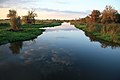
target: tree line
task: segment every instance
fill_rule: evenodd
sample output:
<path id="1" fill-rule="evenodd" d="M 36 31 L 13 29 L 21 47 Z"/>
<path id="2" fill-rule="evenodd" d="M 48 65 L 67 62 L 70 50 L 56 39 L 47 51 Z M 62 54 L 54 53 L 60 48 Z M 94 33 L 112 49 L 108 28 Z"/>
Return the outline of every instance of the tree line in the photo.
<path id="1" fill-rule="evenodd" d="M 120 23 L 120 15 L 117 10 L 116 10 L 111 6 L 106 6 L 104 10 L 101 12 L 98 10 L 93 10 L 90 15 L 86 16 L 85 18 L 81 18 L 80 21 L 80 22 L 85 23 L 101 23 L 105 24 L 114 23 Z"/>
<path id="2" fill-rule="evenodd" d="M 106 6 L 104 10 L 101 12 L 98 10 L 94 10 L 90 13 L 92 14 L 90 14 L 84 18 L 81 18 L 77 20 L 74 20 L 70 21 L 71 23 L 72 24 L 76 26 L 76 27 L 81 29 L 85 31 L 85 32 L 90 34 L 96 38 L 100 40 L 102 40 L 115 43 L 120 44 L 120 15 L 118 11 L 116 10 L 111 6 Z"/>

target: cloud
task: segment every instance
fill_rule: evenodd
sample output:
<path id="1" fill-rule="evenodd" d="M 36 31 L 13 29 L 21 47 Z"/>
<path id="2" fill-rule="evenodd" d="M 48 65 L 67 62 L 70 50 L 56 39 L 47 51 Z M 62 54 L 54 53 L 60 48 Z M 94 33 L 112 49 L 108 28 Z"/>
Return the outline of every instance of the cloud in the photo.
<path id="1" fill-rule="evenodd" d="M 30 5 L 27 5 L 31 3 L 35 3 L 39 0 L 0 0 L 0 8 L 4 8 L 9 7 L 9 8 L 21 6 L 22 7 L 26 7 Z"/>
<path id="2" fill-rule="evenodd" d="M 53 19 L 55 18 L 60 19 L 71 19 L 83 17 L 87 16 L 90 12 L 89 10 L 88 12 L 88 10 L 84 12 L 85 11 L 71 11 L 67 10 L 69 11 L 65 10 L 64 11 L 52 9 L 46 8 L 35 8 L 35 12 L 39 12 L 38 13 L 43 15 L 44 12 L 45 15 L 43 16 L 47 15 L 48 18 L 48 15 L 50 20 L 50 18 Z M 26 10 L 28 10 L 28 8 L 23 8 Z"/>
<path id="3" fill-rule="evenodd" d="M 68 2 L 58 1 L 55 2 L 58 4 L 68 4 Z"/>
<path id="4" fill-rule="evenodd" d="M 74 14 L 88 14 L 84 12 L 73 11 L 61 11 L 61 12 Z"/>
<path id="5" fill-rule="evenodd" d="M 1 3 L 9 2 L 7 3 L 11 2 L 9 3 L 13 2 L 11 3 L 18 2 L 22 3 L 25 2 L 25 3 L 28 2 L 26 3 L 32 2 L 36 2 L 38 0 L 0 0 L 0 4 Z"/>
<path id="6" fill-rule="evenodd" d="M 2 5 L 0 5 L 0 8 L 4 8 L 4 6 Z"/>
<path id="7" fill-rule="evenodd" d="M 57 10 L 46 8 L 37 8 L 36 11 L 41 13 L 42 15 L 43 11 L 47 16 L 47 18 L 52 19 L 72 19 L 79 18 L 82 17 L 80 18 L 87 16 L 89 13 L 89 11 L 84 11 L 86 12 L 82 11 L 65 11 Z M 45 16 L 45 15 L 44 14 L 44 16 Z"/>
<path id="8" fill-rule="evenodd" d="M 68 10 L 63 11 L 57 10 L 46 8 L 36 8 L 37 11 L 41 11 L 52 12 L 64 13 L 75 14 L 84 14 L 84 15 L 88 14 L 88 11 L 85 12 L 81 11 L 82 12 L 78 11 L 66 11 Z"/>
<path id="9" fill-rule="evenodd" d="M 11 0 L 0 0 L 0 8 L 5 8 L 9 5 L 6 5 L 6 2 L 9 2 Z"/>
<path id="10" fill-rule="evenodd" d="M 5 2 L 10 0 L 0 0 L 0 4 Z"/>

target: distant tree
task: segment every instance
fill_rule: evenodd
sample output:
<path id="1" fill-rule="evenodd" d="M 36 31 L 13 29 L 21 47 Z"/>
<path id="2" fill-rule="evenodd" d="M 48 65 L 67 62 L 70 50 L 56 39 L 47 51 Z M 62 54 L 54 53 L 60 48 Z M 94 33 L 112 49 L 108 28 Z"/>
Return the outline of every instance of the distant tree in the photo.
<path id="1" fill-rule="evenodd" d="M 7 14 L 7 17 L 10 18 L 10 26 L 11 26 L 10 30 L 21 30 L 21 21 L 20 16 L 17 16 L 17 12 L 14 10 L 9 10 L 9 14 Z"/>
<path id="2" fill-rule="evenodd" d="M 90 16 L 93 23 L 94 22 L 99 22 L 101 13 L 100 12 L 99 10 L 93 10 Z"/>
<path id="3" fill-rule="evenodd" d="M 32 11 L 28 11 L 28 16 L 30 20 L 30 24 L 31 23 L 35 24 L 35 17 L 37 17 L 37 14 L 33 12 L 36 10 L 30 10 Z"/>
<path id="4" fill-rule="evenodd" d="M 31 11 L 28 11 L 28 15 L 24 16 L 22 16 L 22 20 L 24 24 L 35 24 L 35 17 L 37 17 L 37 14 L 33 12 L 36 11 L 32 9 Z"/>
<path id="5" fill-rule="evenodd" d="M 85 18 L 81 18 L 79 19 L 81 23 L 86 23 L 86 22 Z"/>
<path id="6" fill-rule="evenodd" d="M 110 6 L 106 6 L 105 10 L 103 10 L 102 15 L 101 19 L 102 17 L 101 22 L 104 23 L 109 23 L 116 22 L 117 14 L 118 14 L 117 10 L 114 9 Z"/>
<path id="7" fill-rule="evenodd" d="M 91 23 L 92 21 L 91 17 L 89 16 L 85 17 L 86 24 L 87 23 Z"/>
<path id="8" fill-rule="evenodd" d="M 28 24 L 29 20 L 29 18 L 26 14 L 26 16 L 22 16 L 22 24 Z"/>

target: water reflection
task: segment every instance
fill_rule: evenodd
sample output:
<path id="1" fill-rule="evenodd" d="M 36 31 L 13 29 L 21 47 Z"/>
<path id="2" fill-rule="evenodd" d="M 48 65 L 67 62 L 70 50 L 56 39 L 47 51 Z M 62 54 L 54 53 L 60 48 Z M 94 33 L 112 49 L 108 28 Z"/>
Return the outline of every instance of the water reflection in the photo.
<path id="1" fill-rule="evenodd" d="M 73 24 L 72 26 L 70 23 L 65 23 L 60 26 L 54 27 L 41 28 L 39 28 L 44 30 L 45 29 L 47 30 L 44 32 L 51 32 L 54 31 L 52 32 L 57 31 L 55 32 L 60 31 L 69 31 L 70 32 L 78 30 L 78 29 L 75 28 Z"/>
<path id="2" fill-rule="evenodd" d="M 0 46 L 0 80 L 10 80 L 8 79 L 17 80 L 120 80 L 119 74 L 120 72 L 120 49 L 116 49 L 106 48 L 105 47 L 109 45 L 110 43 L 105 43 L 100 41 L 99 40 L 100 44 L 98 42 L 96 43 L 90 42 L 91 39 L 91 41 L 95 41 L 97 40 L 93 36 L 75 28 L 74 26 L 69 24 L 70 23 L 63 23 L 62 25 L 55 28 L 50 29 L 50 28 L 46 30 L 43 34 L 39 36 L 33 41 L 15 42 Z M 10 53 L 12 53 L 16 54 L 21 53 L 18 55 L 14 55 Z M 106 49 L 101 48 L 100 45 L 101 44 L 103 48 L 104 47 Z M 87 38 L 90 37 L 90 40 Z M 88 37 L 86 37 L 87 34 Z"/>
<path id="3" fill-rule="evenodd" d="M 85 35 L 88 36 L 91 42 L 95 42 L 96 41 L 100 43 L 102 48 L 106 48 L 111 47 L 113 49 L 120 48 L 120 45 L 112 42 L 109 42 L 98 39 L 94 36 L 87 32 L 85 32 Z"/>
<path id="4" fill-rule="evenodd" d="M 25 53 L 21 55 L 21 59 L 23 59 L 24 63 L 27 64 L 33 64 L 35 62 L 41 63 L 42 62 L 46 63 L 46 65 L 49 64 L 61 64 L 58 66 L 62 65 L 66 65 L 67 66 L 72 64 L 70 54 L 69 56 L 69 51 L 67 51 L 63 49 L 56 50 L 52 49 L 53 50 L 46 48 L 42 48 L 44 49 L 36 49 L 38 50 L 34 49 L 31 49 L 24 52 Z"/>
<path id="5" fill-rule="evenodd" d="M 23 43 L 22 41 L 18 41 L 20 42 L 16 42 L 10 43 L 9 49 L 11 50 L 13 54 L 19 54 L 21 49 L 22 49 Z"/>

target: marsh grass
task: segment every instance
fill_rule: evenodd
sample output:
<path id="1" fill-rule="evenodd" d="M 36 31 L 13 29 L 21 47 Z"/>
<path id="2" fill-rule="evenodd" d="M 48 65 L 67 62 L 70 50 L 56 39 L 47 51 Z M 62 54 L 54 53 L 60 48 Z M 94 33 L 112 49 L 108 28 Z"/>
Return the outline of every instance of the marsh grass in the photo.
<path id="1" fill-rule="evenodd" d="M 22 31 L 17 32 L 9 31 L 6 29 L 4 29 L 0 30 L 0 44 L 4 44 L 9 42 L 22 41 L 36 38 L 38 35 L 42 34 L 43 30 L 41 30 L 37 28 L 26 28 Z"/>
<path id="2" fill-rule="evenodd" d="M 76 24 L 78 25 L 74 24 L 77 28 L 84 30 L 85 32 L 89 32 L 90 34 L 94 36 L 98 39 L 103 40 L 108 42 L 112 42 L 115 43 L 120 44 L 120 24 L 116 24 L 112 23 L 113 24 L 108 24 L 102 25 L 104 24 L 93 23 L 95 24 L 80 25 Z"/>
<path id="3" fill-rule="evenodd" d="M 60 25 L 62 22 L 51 22 L 53 23 L 48 23 L 38 24 L 30 25 L 28 28 L 28 25 L 23 25 L 23 31 L 8 31 L 10 26 L 7 25 L 9 24 L 1 24 L 0 27 L 0 45 L 11 42 L 20 41 L 30 40 L 36 38 L 37 38 L 38 35 L 42 34 L 43 31 L 45 31 L 38 28 L 47 27 L 51 27 Z"/>

